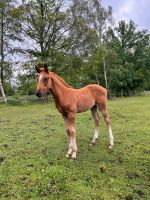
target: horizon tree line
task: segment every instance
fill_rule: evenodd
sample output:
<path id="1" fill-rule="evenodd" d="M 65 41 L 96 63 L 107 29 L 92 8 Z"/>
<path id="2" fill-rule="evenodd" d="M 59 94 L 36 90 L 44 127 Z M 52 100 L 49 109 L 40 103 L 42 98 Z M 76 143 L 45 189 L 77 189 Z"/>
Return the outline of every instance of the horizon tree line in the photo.
<path id="1" fill-rule="evenodd" d="M 137 30 L 135 23 L 131 20 L 127 22 L 123 20 L 119 21 L 117 25 L 114 23 L 112 7 L 104 8 L 99 0 L 73 0 L 69 6 L 64 0 L 24 0 L 20 1 L 6 0 L 1 0 L 0 3 L 0 81 L 0 90 L 6 104 L 7 100 L 5 93 L 14 93 L 14 87 L 11 81 L 14 76 L 14 62 L 11 58 L 16 55 L 21 57 L 26 55 L 27 62 L 20 61 L 17 65 L 21 66 L 17 72 L 18 76 L 16 81 L 18 86 L 15 90 L 19 90 L 20 94 L 25 94 L 28 89 L 28 94 L 34 94 L 35 80 L 34 64 L 41 63 L 48 63 L 53 71 L 57 73 L 73 86 L 78 88 L 90 83 L 97 83 L 107 88 L 110 94 L 114 93 L 128 96 L 145 89 L 150 90 L 150 35 L 148 30 Z M 19 72 L 24 70 L 24 74 Z M 19 44 L 18 46 L 13 44 Z"/>

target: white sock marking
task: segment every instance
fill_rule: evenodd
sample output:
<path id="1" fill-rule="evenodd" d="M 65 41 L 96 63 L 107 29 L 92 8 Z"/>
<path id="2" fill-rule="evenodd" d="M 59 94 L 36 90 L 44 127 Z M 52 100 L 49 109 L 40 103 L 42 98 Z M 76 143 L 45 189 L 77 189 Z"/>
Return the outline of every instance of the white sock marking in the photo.
<path id="1" fill-rule="evenodd" d="M 114 145 L 114 140 L 112 132 L 112 129 L 109 125 L 109 135 L 110 145 L 114 146 L 112 145 Z"/>
<path id="2" fill-rule="evenodd" d="M 97 139 L 98 137 L 98 129 L 97 127 L 94 131 L 94 139 Z"/>
<path id="3" fill-rule="evenodd" d="M 69 155 L 73 154 L 72 153 L 72 148 L 73 146 L 71 136 L 69 139 L 69 149 L 67 153 Z"/>
<path id="4" fill-rule="evenodd" d="M 99 127 L 95 128 L 92 142 L 93 143 L 97 142 L 96 141 L 97 138 L 98 140 L 98 134 L 99 128 L 97 128 Z"/>

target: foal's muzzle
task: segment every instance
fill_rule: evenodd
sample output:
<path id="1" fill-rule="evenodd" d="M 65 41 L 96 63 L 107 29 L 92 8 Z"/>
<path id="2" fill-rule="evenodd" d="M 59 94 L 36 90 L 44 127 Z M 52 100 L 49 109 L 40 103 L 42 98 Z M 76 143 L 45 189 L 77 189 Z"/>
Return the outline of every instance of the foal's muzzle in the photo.
<path id="1" fill-rule="evenodd" d="M 36 93 L 35 93 L 37 97 L 41 98 L 43 95 L 41 92 L 42 91 L 36 91 Z"/>

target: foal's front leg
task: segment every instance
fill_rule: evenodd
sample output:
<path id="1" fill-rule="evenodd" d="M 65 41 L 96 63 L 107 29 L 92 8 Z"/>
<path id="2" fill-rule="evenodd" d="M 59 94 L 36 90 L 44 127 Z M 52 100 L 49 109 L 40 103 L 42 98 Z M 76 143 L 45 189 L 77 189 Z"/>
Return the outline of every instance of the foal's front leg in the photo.
<path id="1" fill-rule="evenodd" d="M 68 124 L 68 120 L 66 116 L 63 116 L 65 123 L 65 128 L 68 136 L 69 148 L 67 152 L 66 157 L 70 157 L 72 154 L 72 141 L 69 133 Z"/>
<path id="2" fill-rule="evenodd" d="M 69 113 L 66 118 L 65 122 L 66 126 L 66 130 L 69 138 L 69 149 L 67 153 L 66 157 L 70 157 L 70 155 L 72 159 L 76 159 L 77 147 L 76 142 L 76 138 L 75 123 L 75 114 L 71 113 Z"/>
<path id="3" fill-rule="evenodd" d="M 69 148 L 67 152 L 66 157 L 70 157 L 72 154 L 73 150 L 73 146 L 72 139 L 68 133 L 69 141 Z"/>

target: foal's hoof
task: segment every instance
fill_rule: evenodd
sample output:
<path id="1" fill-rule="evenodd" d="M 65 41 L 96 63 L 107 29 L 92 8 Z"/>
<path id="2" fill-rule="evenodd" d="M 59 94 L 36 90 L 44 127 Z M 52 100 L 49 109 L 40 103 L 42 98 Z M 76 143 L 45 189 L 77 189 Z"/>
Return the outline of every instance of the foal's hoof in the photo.
<path id="1" fill-rule="evenodd" d="M 71 156 L 72 161 L 73 160 L 76 160 L 76 152 L 73 152 Z"/>
<path id="2" fill-rule="evenodd" d="M 71 154 L 66 154 L 66 158 L 70 158 L 71 156 Z"/>
<path id="3" fill-rule="evenodd" d="M 75 161 L 76 159 L 77 158 L 72 158 L 71 156 L 70 161 Z"/>
<path id="4" fill-rule="evenodd" d="M 92 145 L 96 145 L 96 141 L 91 141 L 91 145 L 94 146 Z"/>
<path id="5" fill-rule="evenodd" d="M 111 151 L 114 147 L 114 145 L 109 144 L 109 148 Z"/>

